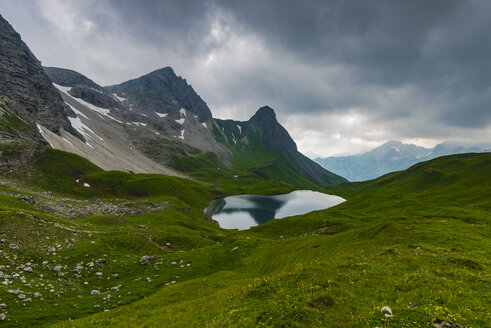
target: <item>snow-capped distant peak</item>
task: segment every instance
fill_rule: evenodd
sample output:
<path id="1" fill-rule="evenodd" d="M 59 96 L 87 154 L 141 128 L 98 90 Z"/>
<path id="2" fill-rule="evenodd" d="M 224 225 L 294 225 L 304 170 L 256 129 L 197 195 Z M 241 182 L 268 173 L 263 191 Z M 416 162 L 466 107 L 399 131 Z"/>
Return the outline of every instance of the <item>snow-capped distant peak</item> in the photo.
<path id="1" fill-rule="evenodd" d="M 180 112 L 181 116 L 185 116 L 184 117 L 186 116 L 186 112 L 185 108 L 181 108 L 179 112 Z"/>
<path id="2" fill-rule="evenodd" d="M 237 125 L 238 130 L 239 128 L 239 133 L 241 134 L 242 133 L 242 129 L 240 125 Z"/>
<path id="3" fill-rule="evenodd" d="M 157 115 L 162 118 L 164 118 L 168 116 L 168 113 L 163 113 L 155 112 L 156 114 Z"/>
<path id="4" fill-rule="evenodd" d="M 178 120 L 175 120 L 176 122 L 182 125 L 185 121 L 185 118 L 182 118 Z"/>
<path id="5" fill-rule="evenodd" d="M 201 125 L 205 127 L 206 129 L 207 127 L 207 126 L 206 122 L 202 122 Z"/>

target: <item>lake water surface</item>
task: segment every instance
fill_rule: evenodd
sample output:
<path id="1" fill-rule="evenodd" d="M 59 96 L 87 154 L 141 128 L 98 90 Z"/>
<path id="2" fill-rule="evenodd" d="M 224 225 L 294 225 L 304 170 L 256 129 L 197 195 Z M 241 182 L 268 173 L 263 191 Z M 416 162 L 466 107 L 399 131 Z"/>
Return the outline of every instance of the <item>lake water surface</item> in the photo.
<path id="1" fill-rule="evenodd" d="M 345 201 L 343 198 L 309 190 L 299 190 L 286 194 L 269 196 L 261 195 L 246 195 L 230 196 L 212 201 L 209 206 L 205 211 L 206 215 L 217 221 L 222 228 L 243 230 L 266 222 L 274 218 L 281 218 L 303 214 L 313 211 L 328 208 L 339 204 Z"/>

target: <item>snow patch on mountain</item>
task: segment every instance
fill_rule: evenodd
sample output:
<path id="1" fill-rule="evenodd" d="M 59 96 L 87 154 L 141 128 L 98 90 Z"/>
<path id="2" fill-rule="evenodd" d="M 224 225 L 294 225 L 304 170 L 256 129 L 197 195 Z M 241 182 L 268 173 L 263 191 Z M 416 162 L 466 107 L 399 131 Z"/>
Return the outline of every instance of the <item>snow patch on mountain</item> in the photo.
<path id="1" fill-rule="evenodd" d="M 147 124 L 146 123 L 138 122 L 132 122 L 131 124 L 139 126 L 147 126 Z"/>
<path id="2" fill-rule="evenodd" d="M 86 139 L 93 140 L 90 134 L 88 133 L 90 133 L 102 141 L 104 139 L 100 137 L 86 125 L 82 122 L 80 118 L 78 116 L 74 118 L 70 117 L 68 117 L 68 118 L 73 128 L 78 132 Z"/>
<path id="3" fill-rule="evenodd" d="M 68 94 L 68 93 L 72 88 L 73 87 L 68 87 L 56 84 L 57 83 L 53 83 L 54 86 L 59 90 L 63 92 Z"/>
<path id="4" fill-rule="evenodd" d="M 41 125 L 37 123 L 36 122 L 36 127 L 37 125 L 38 130 L 41 135 L 49 144 L 52 148 L 54 148 L 52 144 L 46 137 L 43 130 Z"/>
<path id="5" fill-rule="evenodd" d="M 124 123 L 121 121 L 116 119 L 110 115 L 109 116 L 110 110 L 108 109 L 102 108 L 89 103 L 79 98 L 74 97 L 67 92 L 71 90 L 71 88 L 61 86 L 55 83 L 52 84 L 56 87 L 56 88 L 64 93 L 82 105 L 98 113 L 99 114 L 109 118 L 119 123 Z"/>
<path id="6" fill-rule="evenodd" d="M 164 118 L 168 116 L 168 113 L 163 113 L 155 112 L 155 114 L 162 118 Z"/>
<path id="7" fill-rule="evenodd" d="M 126 101 L 128 99 L 119 96 L 115 93 L 112 93 L 113 97 L 119 101 L 122 102 Z"/>
<path id="8" fill-rule="evenodd" d="M 86 115 L 74 107 L 69 104 L 70 103 L 65 102 L 65 104 L 69 106 L 74 113 L 78 116 L 81 116 L 85 118 L 85 119 L 89 119 Z"/>

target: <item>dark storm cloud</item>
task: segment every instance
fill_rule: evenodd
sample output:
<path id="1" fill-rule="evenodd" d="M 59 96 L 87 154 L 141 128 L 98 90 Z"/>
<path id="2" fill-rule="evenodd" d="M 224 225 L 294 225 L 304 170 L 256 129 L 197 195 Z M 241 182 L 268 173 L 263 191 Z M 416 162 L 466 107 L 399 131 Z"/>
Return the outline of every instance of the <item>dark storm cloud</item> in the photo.
<path id="1" fill-rule="evenodd" d="M 213 8 L 208 2 L 197 0 L 173 1 L 146 0 L 138 1 L 127 1 L 109 0 L 96 2 L 88 9 L 91 13 L 94 20 L 101 29 L 111 31 L 116 28 L 120 29 L 135 42 L 145 45 L 151 43 L 174 48 L 172 50 L 187 51 L 187 55 L 192 55 L 199 51 L 203 40 L 210 28 L 212 21 Z"/>
<path id="2" fill-rule="evenodd" d="M 491 122 L 491 2 L 482 0 L 410 0 L 302 0 L 196 0 L 72 1 L 64 0 L 14 1 L 0 0 L 0 6 L 40 59 L 51 66 L 64 66 L 78 70 L 102 84 L 118 83 L 164 66 L 171 66 L 191 83 L 217 116 L 247 119 L 260 106 L 267 104 L 275 108 L 280 119 L 291 128 L 300 145 L 314 145 L 315 139 L 321 143 L 311 149 L 323 147 L 324 142 L 342 142 L 357 149 L 388 139 L 410 138 L 443 139 L 491 138 L 489 127 Z"/>
<path id="3" fill-rule="evenodd" d="M 233 12 L 238 21 L 249 27 L 253 31 L 268 38 L 268 43 L 274 45 L 278 51 L 288 51 L 303 61 L 310 61 L 319 66 L 343 63 L 355 71 L 355 78 L 360 85 L 370 84 L 389 88 L 409 86 L 417 88 L 421 98 L 430 98 L 433 94 L 435 100 L 445 95 L 440 104 L 438 119 L 454 125 L 472 125 L 483 128 L 490 122 L 491 114 L 489 99 L 491 82 L 491 74 L 485 74 L 491 70 L 491 15 L 491 2 L 481 1 L 341 1 L 268 1 L 264 2 L 238 1 L 222 1 L 222 5 Z M 405 107 L 396 105 L 383 115 L 402 115 Z M 320 104 L 310 108 L 314 110 L 326 110 Z"/>

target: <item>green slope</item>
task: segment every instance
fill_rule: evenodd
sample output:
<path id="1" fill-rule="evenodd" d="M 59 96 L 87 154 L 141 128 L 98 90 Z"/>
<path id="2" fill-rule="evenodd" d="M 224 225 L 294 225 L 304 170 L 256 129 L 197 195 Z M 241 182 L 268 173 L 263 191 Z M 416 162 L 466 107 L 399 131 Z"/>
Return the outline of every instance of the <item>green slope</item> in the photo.
<path id="1" fill-rule="evenodd" d="M 157 327 L 171 325 L 177 327 L 205 326 L 338 327 L 431 327 L 432 317 L 459 323 L 467 327 L 485 327 L 490 321 L 490 305 L 491 235 L 489 227 L 491 190 L 489 186 L 491 167 L 491 154 L 465 154 L 440 158 L 414 166 L 407 170 L 362 183 L 340 185 L 329 190 L 348 198 L 347 202 L 330 209 L 270 222 L 247 231 L 224 231 L 219 244 L 184 252 L 204 271 L 190 273 L 185 280 L 171 286 L 164 286 L 146 299 L 106 312 L 73 321 L 61 322 L 57 327 L 117 326 L 122 327 Z M 389 318 L 380 313 L 381 306 L 391 306 L 395 316 Z M 239 251 L 231 252 L 232 247 L 239 247 Z"/>
<path id="2" fill-rule="evenodd" d="M 173 167 L 178 170 L 204 181 L 227 186 L 230 178 L 235 178 L 239 186 L 244 179 L 248 185 L 253 180 L 264 186 L 268 184 L 276 185 L 275 189 L 286 191 L 289 184 L 289 189 L 302 188 L 318 189 L 326 186 L 347 182 L 344 178 L 324 170 L 296 151 L 296 145 L 294 151 L 286 147 L 280 147 L 273 149 L 267 146 L 260 134 L 260 130 L 248 122 L 238 122 L 230 120 L 216 120 L 222 131 L 215 130 L 215 136 L 217 140 L 228 148 L 231 154 L 226 164 L 213 153 L 209 153 L 192 156 L 181 156 L 174 161 Z M 295 143 L 288 137 L 287 146 Z M 308 168 L 303 171 L 302 166 L 306 166 Z M 270 136 L 265 139 L 275 139 Z M 310 173 L 315 171 L 315 176 Z M 275 120 L 274 124 L 279 125 Z"/>

